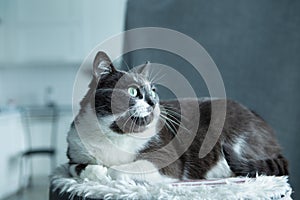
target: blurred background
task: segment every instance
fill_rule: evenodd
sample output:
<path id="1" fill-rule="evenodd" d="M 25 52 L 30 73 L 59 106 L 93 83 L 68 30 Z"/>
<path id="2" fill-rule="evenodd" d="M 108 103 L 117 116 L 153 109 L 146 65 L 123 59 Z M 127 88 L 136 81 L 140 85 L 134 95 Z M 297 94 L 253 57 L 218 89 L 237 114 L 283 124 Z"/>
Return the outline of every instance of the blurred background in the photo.
<path id="1" fill-rule="evenodd" d="M 0 199 L 48 199 L 48 175 L 56 165 L 67 162 L 66 155 L 66 136 L 72 117 L 71 109 L 73 84 L 79 67 L 83 60 L 94 47 L 108 38 L 124 30 L 140 27 L 164 27 L 179 31 L 198 41 L 207 51 L 218 66 L 224 80 L 227 96 L 240 102 L 259 113 L 275 130 L 279 141 L 282 145 L 284 153 L 289 160 L 291 173 L 290 182 L 295 191 L 294 198 L 299 198 L 300 182 L 300 153 L 298 149 L 300 138 L 298 134 L 300 115 L 300 57 L 300 1 L 296 0 L 275 1 L 271 0 L 234 0 L 218 1 L 192 0 L 186 1 L 176 0 L 18 0 L 0 0 L 0 132 L 1 136 L 0 169 Z M 189 79 L 198 96 L 208 96 L 208 91 L 202 79 L 187 61 L 168 52 L 150 49 L 144 49 L 125 54 L 123 60 L 130 66 L 142 64 L 147 60 L 172 66 Z M 163 98 L 171 98 L 170 94 L 162 87 L 159 94 Z M 144 35 L 136 40 L 148 40 Z M 129 45 L 128 41 L 124 41 L 124 46 Z M 118 67 L 126 69 L 121 63 Z M 19 190 L 25 185 L 25 190 Z"/>
<path id="2" fill-rule="evenodd" d="M 71 109 L 73 85 L 77 71 L 84 59 L 95 46 L 111 36 L 121 32 L 124 28 L 125 6 L 126 0 L 24 0 L 0 0 L 0 132 L 1 136 L 0 169 L 0 199 L 21 199 L 48 199 L 48 176 L 53 166 L 67 162 L 66 153 L 66 137 L 72 117 Z M 28 183 L 28 187 L 22 194 L 10 196 Z M 28 179 L 32 173 L 32 180 Z"/>

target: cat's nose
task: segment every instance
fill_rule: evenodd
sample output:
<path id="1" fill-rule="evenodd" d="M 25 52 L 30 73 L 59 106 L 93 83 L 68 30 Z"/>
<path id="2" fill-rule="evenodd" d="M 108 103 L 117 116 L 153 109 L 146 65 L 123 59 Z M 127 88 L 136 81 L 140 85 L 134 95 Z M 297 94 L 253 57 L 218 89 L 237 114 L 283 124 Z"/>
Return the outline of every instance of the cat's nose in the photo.
<path id="1" fill-rule="evenodd" d="M 150 97 L 146 97 L 146 99 L 145 99 L 148 104 L 152 107 L 156 106 L 155 105 L 155 103 Z"/>

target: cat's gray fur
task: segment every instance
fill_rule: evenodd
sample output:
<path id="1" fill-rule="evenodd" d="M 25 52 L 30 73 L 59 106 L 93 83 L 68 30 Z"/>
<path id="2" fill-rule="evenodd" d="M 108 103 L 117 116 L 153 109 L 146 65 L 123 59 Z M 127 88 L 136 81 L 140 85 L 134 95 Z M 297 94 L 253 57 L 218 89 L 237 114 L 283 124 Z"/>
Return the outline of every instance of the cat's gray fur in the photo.
<path id="1" fill-rule="evenodd" d="M 257 174 L 276 175 L 288 175 L 288 165 L 286 159 L 282 156 L 281 149 L 275 138 L 273 131 L 263 119 L 255 113 L 240 104 L 230 100 L 185 99 L 166 101 L 160 101 L 157 95 L 151 95 L 152 85 L 147 78 L 147 64 L 139 69 L 131 72 L 120 71 L 115 68 L 106 54 L 99 51 L 94 60 L 94 75 L 87 94 L 81 102 L 81 109 L 71 126 L 68 136 L 68 155 L 70 163 L 70 172 L 73 176 L 80 175 L 83 170 L 87 170 L 101 165 L 107 167 L 109 174 L 114 178 L 119 178 L 125 175 L 135 179 L 150 181 L 214 178 L 236 176 L 253 176 Z M 199 151 L 211 121 L 211 107 L 212 101 L 215 106 L 221 105 L 225 102 L 227 106 L 225 122 L 222 133 L 211 151 L 203 158 L 199 158 Z M 135 98 L 129 96 L 127 92 L 128 87 L 133 84 L 139 88 L 139 95 Z M 127 109 L 134 109 L 135 113 L 141 113 L 142 118 L 137 116 L 130 118 L 131 123 L 126 122 L 133 113 Z M 142 100 L 143 108 L 136 106 L 138 100 Z M 194 129 L 196 123 L 198 125 L 194 135 L 190 130 Z M 195 121 L 197 114 L 199 108 L 200 120 Z M 96 115 L 98 120 L 93 121 L 90 117 Z M 181 136 L 177 135 L 180 127 L 181 131 Z M 90 139 L 82 140 L 85 135 Z M 90 173 L 95 173 L 95 170 L 90 170 Z M 163 110 L 164 115 L 162 119 L 161 116 Z"/>

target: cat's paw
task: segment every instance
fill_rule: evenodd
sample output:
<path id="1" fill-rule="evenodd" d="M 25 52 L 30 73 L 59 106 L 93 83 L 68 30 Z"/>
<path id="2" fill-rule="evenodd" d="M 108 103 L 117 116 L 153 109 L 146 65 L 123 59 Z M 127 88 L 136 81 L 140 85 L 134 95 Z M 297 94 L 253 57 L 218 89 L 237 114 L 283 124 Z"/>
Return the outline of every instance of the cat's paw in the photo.
<path id="1" fill-rule="evenodd" d="M 107 169 L 107 175 L 111 177 L 111 179 L 116 180 L 124 180 L 128 181 L 132 180 L 140 182 L 146 182 L 155 184 L 164 182 L 165 183 L 173 182 L 179 180 L 169 177 L 168 177 L 160 173 L 158 169 L 155 166 L 155 165 L 145 160 L 141 160 L 131 163 L 123 165 L 113 166 Z"/>
<path id="2" fill-rule="evenodd" d="M 80 173 L 80 178 L 85 180 L 101 182 L 107 179 L 107 168 L 101 165 L 87 165 L 84 170 Z"/>
<path id="3" fill-rule="evenodd" d="M 113 166 L 107 169 L 107 174 L 111 179 L 116 180 L 129 180 L 130 178 L 130 176 L 122 166 Z"/>

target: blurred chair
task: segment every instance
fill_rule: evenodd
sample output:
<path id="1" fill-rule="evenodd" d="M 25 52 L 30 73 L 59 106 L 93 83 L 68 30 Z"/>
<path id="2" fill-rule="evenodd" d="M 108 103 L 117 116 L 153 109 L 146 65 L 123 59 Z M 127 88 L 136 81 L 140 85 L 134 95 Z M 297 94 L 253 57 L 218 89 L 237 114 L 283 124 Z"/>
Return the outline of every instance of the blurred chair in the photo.
<path id="1" fill-rule="evenodd" d="M 25 132 L 25 139 L 26 147 L 25 151 L 21 153 L 20 177 L 19 182 L 20 180 L 20 186 L 21 192 L 25 188 L 32 185 L 32 179 L 33 173 L 32 166 L 32 162 L 31 158 L 34 156 L 46 156 L 50 158 L 50 167 L 52 171 L 56 166 L 56 148 L 58 128 L 59 112 L 58 108 L 54 105 L 51 106 L 38 106 L 24 107 L 22 110 L 22 114 L 23 124 Z M 43 134 L 49 134 L 44 136 L 50 138 L 49 144 L 44 147 L 34 147 L 32 143 L 32 125 L 37 122 L 46 122 L 50 125 L 48 130 L 44 130 Z M 28 172 L 28 166 L 29 168 L 29 174 L 27 178 L 24 172 Z"/>
<path id="2" fill-rule="evenodd" d="M 279 1 L 269 0 L 228 0 L 224 1 L 212 0 L 191 0 L 187 1 L 177 0 L 128 0 L 125 26 L 125 30 L 142 27 L 162 27 L 176 30 L 185 34 L 199 42 L 211 56 L 217 65 L 224 81 L 227 97 L 238 101 L 259 113 L 275 129 L 277 136 L 290 163 L 290 176 L 291 184 L 299 199 L 300 183 L 300 154 L 297 149 L 300 143 L 299 131 L 300 127 L 299 121 L 300 117 L 300 56 L 300 1 L 294 0 Z M 189 63 L 168 52 L 150 49 L 144 49 L 131 52 L 124 56 L 125 61 L 131 66 L 142 64 L 146 61 L 165 64 L 174 68 L 187 77 L 199 97 L 208 95 L 207 89 L 201 78 Z M 172 97 L 162 89 L 160 95 L 163 99 Z M 136 41 L 147 41 L 147 35 L 141 35 Z M 124 46 L 132 45 L 125 40 Z"/>

